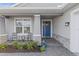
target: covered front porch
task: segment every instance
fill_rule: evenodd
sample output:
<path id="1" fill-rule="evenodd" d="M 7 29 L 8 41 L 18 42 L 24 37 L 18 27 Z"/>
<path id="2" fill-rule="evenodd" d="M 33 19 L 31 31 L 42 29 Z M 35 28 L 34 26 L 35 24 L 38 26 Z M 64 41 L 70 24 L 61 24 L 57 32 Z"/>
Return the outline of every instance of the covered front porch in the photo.
<path id="1" fill-rule="evenodd" d="M 40 42 L 37 44 L 41 44 L 42 38 L 53 38 L 53 27 L 52 16 L 47 16 L 35 15 L 32 15 L 28 16 L 1 16 L 1 19 L 3 24 L 0 26 L 3 27 L 4 31 L 2 32 L 4 33 L 2 37 L 1 35 L 1 42 L 0 43 L 4 43 L 8 41 L 9 42 L 16 40 L 20 41 L 33 40 Z"/>

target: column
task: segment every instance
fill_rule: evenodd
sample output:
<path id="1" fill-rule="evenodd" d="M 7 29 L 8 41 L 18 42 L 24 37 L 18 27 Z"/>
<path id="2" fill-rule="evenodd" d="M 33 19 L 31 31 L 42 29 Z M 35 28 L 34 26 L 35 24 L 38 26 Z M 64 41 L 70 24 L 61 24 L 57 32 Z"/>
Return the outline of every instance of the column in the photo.
<path id="1" fill-rule="evenodd" d="M 41 40 L 40 27 L 40 15 L 34 15 L 34 23 L 33 36 L 33 40 L 38 41 L 39 44 L 41 44 Z"/>

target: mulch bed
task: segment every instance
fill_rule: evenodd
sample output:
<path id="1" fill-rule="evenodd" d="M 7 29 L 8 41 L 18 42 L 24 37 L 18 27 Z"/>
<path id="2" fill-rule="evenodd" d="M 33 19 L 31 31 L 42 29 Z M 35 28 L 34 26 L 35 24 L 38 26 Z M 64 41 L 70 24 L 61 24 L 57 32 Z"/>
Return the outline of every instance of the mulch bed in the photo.
<path id="1" fill-rule="evenodd" d="M 40 52 L 39 47 L 36 48 L 32 50 L 22 49 L 17 49 L 14 47 L 10 45 L 5 49 L 0 49 L 0 53 L 13 53 L 17 52 L 15 53 L 20 52 Z"/>

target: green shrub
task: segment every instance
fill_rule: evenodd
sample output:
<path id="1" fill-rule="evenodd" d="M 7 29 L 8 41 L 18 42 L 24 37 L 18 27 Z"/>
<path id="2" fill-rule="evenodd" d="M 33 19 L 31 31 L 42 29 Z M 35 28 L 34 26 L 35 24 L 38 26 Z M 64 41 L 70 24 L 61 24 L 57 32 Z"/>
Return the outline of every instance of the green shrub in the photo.
<path id="1" fill-rule="evenodd" d="M 27 44 L 27 49 L 29 50 L 33 50 L 34 48 L 31 42 L 27 42 L 26 46 Z"/>
<path id="2" fill-rule="evenodd" d="M 31 42 L 30 40 L 30 42 L 35 49 L 37 46 L 37 42 L 36 42 L 32 40 Z"/>
<path id="3" fill-rule="evenodd" d="M 15 48 L 18 44 L 18 41 L 13 41 L 12 44 Z"/>
<path id="4" fill-rule="evenodd" d="M 40 51 L 43 52 L 47 49 L 44 47 L 40 47 Z"/>
<path id="5" fill-rule="evenodd" d="M 5 44 L 0 44 L 0 49 L 6 49 L 7 47 L 7 45 Z"/>
<path id="6" fill-rule="evenodd" d="M 26 42 L 23 46 L 24 49 L 27 49 L 27 45 Z"/>
<path id="7" fill-rule="evenodd" d="M 13 41 L 13 46 L 18 49 L 23 49 L 23 45 L 17 41 Z"/>
<path id="8" fill-rule="evenodd" d="M 21 44 L 17 44 L 16 47 L 18 49 L 23 49 L 23 45 Z"/>
<path id="9" fill-rule="evenodd" d="M 13 44 L 12 44 L 15 48 L 19 49 L 23 49 L 24 48 L 25 49 L 32 50 L 37 47 L 37 42 L 36 42 L 32 40 L 28 40 L 25 44 L 22 44 L 17 41 L 13 41 Z"/>
<path id="10" fill-rule="evenodd" d="M 33 41 L 34 40 L 29 40 L 28 42 L 27 40 L 26 47 L 28 50 L 32 50 L 37 47 L 37 42 Z"/>

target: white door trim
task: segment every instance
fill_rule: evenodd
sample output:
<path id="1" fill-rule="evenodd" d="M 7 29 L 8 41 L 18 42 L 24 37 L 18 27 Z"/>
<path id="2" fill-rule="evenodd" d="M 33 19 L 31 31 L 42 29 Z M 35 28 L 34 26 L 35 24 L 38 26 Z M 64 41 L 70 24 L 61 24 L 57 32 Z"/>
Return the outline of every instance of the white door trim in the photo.
<path id="1" fill-rule="evenodd" d="M 53 27 L 52 23 L 52 19 L 42 19 L 42 38 L 43 36 L 43 21 L 50 21 L 51 23 L 51 39 L 52 37 L 52 32 L 53 30 L 52 25 Z"/>

